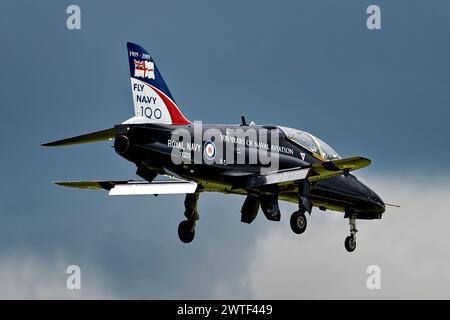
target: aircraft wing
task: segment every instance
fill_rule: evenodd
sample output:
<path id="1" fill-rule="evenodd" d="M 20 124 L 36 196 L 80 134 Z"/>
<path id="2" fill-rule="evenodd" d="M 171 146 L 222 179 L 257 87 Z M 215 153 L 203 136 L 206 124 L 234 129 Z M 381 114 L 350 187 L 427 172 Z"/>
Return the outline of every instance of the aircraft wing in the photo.
<path id="1" fill-rule="evenodd" d="M 298 181 L 306 179 L 310 182 L 314 182 L 355 170 L 368 166 L 371 162 L 370 160 L 362 157 L 352 157 L 348 158 L 316 163 L 305 167 L 298 167 L 289 169 L 270 172 L 265 174 L 248 177 L 233 186 L 233 189 L 252 188 L 276 184 L 280 186 L 290 185 Z M 62 186 L 69 187 L 87 189 L 101 189 L 108 190 L 110 195 L 139 195 L 162 194 L 179 194 L 194 193 L 197 189 L 197 183 L 189 181 L 181 180 L 175 180 L 146 182 L 148 181 L 60 181 L 54 183 Z"/>
<path id="2" fill-rule="evenodd" d="M 315 163 L 305 167 L 298 167 L 290 169 L 276 171 L 247 178 L 244 184 L 247 188 L 257 187 L 274 184 L 283 185 L 301 180 L 306 179 L 310 182 L 314 182 L 325 179 L 351 171 L 359 169 L 368 166 L 371 162 L 370 160 L 362 157 L 352 157 L 348 158 Z"/>
<path id="3" fill-rule="evenodd" d="M 144 181 L 61 181 L 55 182 L 55 184 L 67 187 L 86 189 L 102 190 L 100 189 L 108 190 L 110 196 L 119 195 L 142 195 L 175 194 L 179 194 L 194 193 L 197 188 L 197 183 L 183 180 L 171 180 L 169 181 L 154 181 L 150 182 Z"/>
<path id="4" fill-rule="evenodd" d="M 371 164 L 371 160 L 363 157 L 352 157 L 316 163 L 311 165 L 311 172 L 308 178 L 309 182 L 314 182 L 320 180 L 326 179 L 331 177 L 362 168 Z"/>

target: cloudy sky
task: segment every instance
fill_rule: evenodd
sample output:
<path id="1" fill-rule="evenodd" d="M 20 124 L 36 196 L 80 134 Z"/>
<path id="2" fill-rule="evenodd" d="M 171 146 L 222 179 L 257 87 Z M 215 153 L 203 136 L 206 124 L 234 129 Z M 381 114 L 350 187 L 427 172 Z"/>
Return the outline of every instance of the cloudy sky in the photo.
<path id="1" fill-rule="evenodd" d="M 331 1 L 129 1 L 118 4 L 107 1 L 76 1 L 81 8 L 81 30 L 69 31 L 66 27 L 68 1 L 8 1 L 0 2 L 0 72 L 2 172 L 0 211 L 0 298 L 284 298 L 288 299 L 353 298 L 450 298 L 450 241 L 448 208 L 450 203 L 449 137 L 450 101 L 450 3 L 446 1 Z M 134 167 L 116 155 L 108 142 L 58 149 L 40 148 L 42 142 L 111 127 L 133 115 L 125 42 L 138 42 L 152 54 L 182 111 L 189 119 L 212 123 L 238 123 L 241 114 L 258 123 L 280 124 L 307 130 L 328 142 L 343 156 L 359 155 L 371 158 L 374 164 L 357 174 L 386 201 L 401 204 L 401 209 L 388 209 L 382 220 L 359 222 L 358 249 L 349 255 L 342 244 L 348 233 L 348 222 L 338 213 L 313 211 L 306 234 L 299 236 L 290 232 L 289 217 L 296 205 L 282 204 L 283 217 L 280 223 L 268 222 L 261 214 L 251 226 L 239 223 L 243 197 L 205 194 L 199 199 L 200 216 L 195 242 L 186 246 L 178 240 L 176 229 L 183 216 L 183 196 L 110 198 L 103 192 L 63 189 L 50 184 L 54 180 L 124 179 L 135 178 Z M 81 266 L 82 290 L 66 290 L 66 267 L 73 264 Z M 382 30 L 372 31 L 365 28 L 369 3 L 381 6 Z M 381 270 L 381 290 L 366 289 L 366 268 L 377 264 Z"/>

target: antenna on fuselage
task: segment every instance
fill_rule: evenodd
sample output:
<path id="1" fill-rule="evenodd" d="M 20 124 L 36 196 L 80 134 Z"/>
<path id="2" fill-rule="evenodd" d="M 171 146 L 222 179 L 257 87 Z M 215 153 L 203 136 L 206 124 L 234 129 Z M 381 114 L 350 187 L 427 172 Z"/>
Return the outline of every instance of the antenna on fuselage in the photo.
<path id="1" fill-rule="evenodd" d="M 241 115 L 241 126 L 247 126 L 247 125 L 246 121 L 245 116 Z"/>

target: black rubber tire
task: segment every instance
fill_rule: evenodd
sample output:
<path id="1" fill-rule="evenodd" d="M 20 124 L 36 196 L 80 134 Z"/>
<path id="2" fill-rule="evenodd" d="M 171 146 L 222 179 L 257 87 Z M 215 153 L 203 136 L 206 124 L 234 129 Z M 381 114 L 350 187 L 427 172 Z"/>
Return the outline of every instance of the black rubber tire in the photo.
<path id="1" fill-rule="evenodd" d="M 301 234 L 304 233 L 307 227 L 307 220 L 305 214 L 297 211 L 292 214 L 290 220 L 290 225 L 293 232 L 297 234 Z"/>
<path id="2" fill-rule="evenodd" d="M 195 230 L 193 225 L 194 223 L 190 221 L 186 220 L 185 220 L 181 222 L 180 223 L 178 227 L 178 235 L 180 240 L 184 243 L 189 243 L 193 241 L 195 236 Z"/>
<path id="3" fill-rule="evenodd" d="M 356 247 L 356 239 L 352 236 L 347 236 L 345 239 L 345 247 L 348 252 L 352 252 L 355 251 Z"/>

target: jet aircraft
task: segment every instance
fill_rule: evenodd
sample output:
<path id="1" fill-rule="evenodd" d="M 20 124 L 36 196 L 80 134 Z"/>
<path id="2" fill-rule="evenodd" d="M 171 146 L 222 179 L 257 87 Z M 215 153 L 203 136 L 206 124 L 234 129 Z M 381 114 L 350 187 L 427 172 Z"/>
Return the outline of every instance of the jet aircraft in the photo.
<path id="1" fill-rule="evenodd" d="M 363 157 L 341 158 L 336 151 L 319 138 L 305 131 L 276 125 L 257 125 L 253 122 L 247 123 L 243 116 L 240 124 L 205 124 L 190 121 L 182 114 L 153 59 L 147 51 L 137 44 L 127 43 L 127 47 L 134 112 L 133 117 L 111 128 L 44 144 L 51 147 L 71 145 L 101 141 L 114 140 L 114 150 L 121 156 L 136 166 L 136 174 L 144 180 L 102 181 L 59 181 L 54 183 L 62 186 L 86 189 L 103 189 L 109 191 L 109 195 L 185 194 L 185 219 L 178 225 L 178 234 L 181 242 L 188 243 L 194 240 L 196 223 L 199 218 L 197 204 L 200 194 L 204 192 L 245 195 L 241 211 L 241 222 L 250 224 L 256 217 L 260 208 L 268 220 L 280 222 L 281 216 L 278 201 L 294 202 L 299 208 L 290 216 L 290 227 L 295 234 L 302 234 L 307 228 L 306 212 L 311 214 L 312 208 L 342 212 L 349 221 L 350 231 L 344 242 L 346 250 L 352 252 L 356 247 L 356 219 L 381 219 L 386 205 L 378 195 L 354 176 L 351 171 L 368 166 L 372 161 Z M 161 180 L 162 175 L 169 178 Z"/>

